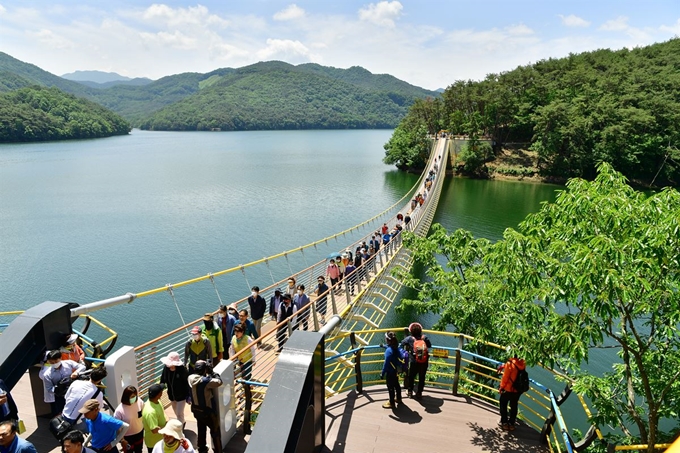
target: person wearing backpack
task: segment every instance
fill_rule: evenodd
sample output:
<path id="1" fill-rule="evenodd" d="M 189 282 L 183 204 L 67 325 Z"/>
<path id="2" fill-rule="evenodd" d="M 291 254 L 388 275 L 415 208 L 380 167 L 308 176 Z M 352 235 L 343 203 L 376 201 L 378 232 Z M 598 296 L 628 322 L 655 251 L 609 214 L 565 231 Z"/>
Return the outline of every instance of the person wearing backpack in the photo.
<path id="1" fill-rule="evenodd" d="M 526 374 L 526 365 L 524 360 L 514 356 L 498 369 L 503 372 L 499 388 L 500 416 L 499 426 L 504 430 L 512 432 L 515 428 L 516 418 L 518 410 L 518 402 L 522 392 L 527 390 L 520 386 L 528 384 L 528 374 Z M 508 404 L 510 409 L 508 414 Z"/>
<path id="2" fill-rule="evenodd" d="M 398 374 L 402 369 L 401 357 L 402 357 L 395 333 L 390 331 L 385 333 L 385 340 L 386 346 L 384 363 L 381 374 L 381 379 L 385 379 L 389 395 L 389 401 L 383 404 L 383 408 L 392 409 L 396 407 L 396 404 L 402 405 L 401 393 L 401 389 L 398 378 Z"/>
<path id="3" fill-rule="evenodd" d="M 410 360 L 407 384 L 405 381 L 405 387 L 407 387 L 407 394 L 409 398 L 413 397 L 413 393 L 415 385 L 415 377 L 418 376 L 418 386 L 415 395 L 416 400 L 422 398 L 429 358 L 429 349 L 433 346 L 427 336 L 422 333 L 422 327 L 418 322 L 410 323 L 409 330 L 410 335 L 404 338 L 400 345 L 409 352 Z"/>

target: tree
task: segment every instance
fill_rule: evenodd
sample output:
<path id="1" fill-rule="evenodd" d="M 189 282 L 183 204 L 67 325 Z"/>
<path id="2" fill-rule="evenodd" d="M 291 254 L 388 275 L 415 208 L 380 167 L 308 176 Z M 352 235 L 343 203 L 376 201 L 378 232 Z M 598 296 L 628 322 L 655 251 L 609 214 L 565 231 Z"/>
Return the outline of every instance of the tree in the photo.
<path id="1" fill-rule="evenodd" d="M 425 125 L 421 124 L 415 128 L 404 125 L 403 121 L 395 130 L 391 138 L 384 146 L 386 154 L 383 160 L 386 164 L 395 164 L 399 169 L 406 170 L 419 170 L 423 168 L 430 152 L 431 142 L 427 137 L 427 129 Z"/>
<path id="2" fill-rule="evenodd" d="M 572 178 L 553 204 L 544 204 L 539 212 L 528 216 L 516 229 L 506 229 L 502 240 L 492 244 L 487 239 L 474 239 L 471 233 L 460 230 L 449 235 L 437 224 L 428 239 L 406 234 L 405 243 L 413 252 L 416 261 L 426 265 L 427 281 L 411 277 L 407 283 L 419 290 L 418 300 L 403 301 L 402 306 L 441 314 L 436 328 L 443 329 L 450 325 L 479 339 L 509 345 L 531 363 L 560 367 L 573 378 L 573 388 L 590 398 L 596 411 L 592 421 L 600 426 L 607 424 L 650 446 L 660 441 L 659 422 L 665 418 L 677 421 L 680 405 L 680 338 L 677 331 L 680 315 L 680 193 L 670 188 L 649 196 L 629 188 L 624 177 L 608 164 L 600 163 L 594 182 Z M 619 360 L 602 376 L 592 375 L 581 369 L 592 348 L 617 347 Z M 444 256 L 445 264 L 439 262 L 434 255 Z"/>

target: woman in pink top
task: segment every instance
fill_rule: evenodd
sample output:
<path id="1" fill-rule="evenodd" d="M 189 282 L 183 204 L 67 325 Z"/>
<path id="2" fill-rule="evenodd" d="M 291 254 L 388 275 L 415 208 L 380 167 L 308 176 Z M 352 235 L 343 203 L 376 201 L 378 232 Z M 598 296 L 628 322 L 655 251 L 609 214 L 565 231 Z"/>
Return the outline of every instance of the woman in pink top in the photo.
<path id="1" fill-rule="evenodd" d="M 337 284 L 339 280 L 340 275 L 340 271 L 338 267 L 335 263 L 335 259 L 330 259 L 330 262 L 328 266 L 326 271 L 326 275 L 330 278 L 331 283 L 331 287 Z"/>

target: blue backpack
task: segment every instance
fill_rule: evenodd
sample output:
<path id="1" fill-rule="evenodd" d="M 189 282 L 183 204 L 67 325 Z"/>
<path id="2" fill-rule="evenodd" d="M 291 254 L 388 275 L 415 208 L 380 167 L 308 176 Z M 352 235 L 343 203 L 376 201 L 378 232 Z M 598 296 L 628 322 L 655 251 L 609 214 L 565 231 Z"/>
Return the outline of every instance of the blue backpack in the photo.
<path id="1" fill-rule="evenodd" d="M 409 352 L 404 349 L 400 348 L 398 349 L 399 353 L 399 360 L 400 368 L 397 373 L 407 373 L 408 371 L 409 359 Z"/>

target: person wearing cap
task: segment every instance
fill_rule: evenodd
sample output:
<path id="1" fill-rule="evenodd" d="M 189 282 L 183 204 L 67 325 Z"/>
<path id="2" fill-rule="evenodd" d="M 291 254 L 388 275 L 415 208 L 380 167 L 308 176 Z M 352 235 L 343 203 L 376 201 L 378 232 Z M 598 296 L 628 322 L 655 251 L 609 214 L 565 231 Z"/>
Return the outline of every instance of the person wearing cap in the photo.
<path id="1" fill-rule="evenodd" d="M 199 326 L 194 326 L 190 332 L 191 337 L 187 342 L 185 348 L 185 361 L 189 374 L 193 371 L 195 364 L 198 360 L 211 361 L 213 356 L 211 343 L 209 339 L 203 335 Z"/>
<path id="2" fill-rule="evenodd" d="M 316 297 L 315 303 L 317 310 L 321 317 L 320 323 L 325 324 L 325 319 L 327 311 L 327 295 L 329 288 L 325 282 L 325 278 L 323 275 L 319 275 L 317 279 L 317 286 L 314 292 L 314 294 Z"/>
<path id="3" fill-rule="evenodd" d="M 213 445 L 213 452 L 222 453 L 219 412 L 218 407 L 218 393 L 217 389 L 222 385 L 222 381 L 219 375 L 213 373 L 209 364 L 203 361 L 200 361 L 196 364 L 195 373 L 189 376 L 189 383 L 191 387 L 191 409 L 197 423 L 197 447 L 199 452 L 204 453 L 208 453 L 208 448 L 206 436 L 206 432 L 209 427 Z"/>
<path id="4" fill-rule="evenodd" d="M 83 364 L 85 359 L 85 354 L 82 348 L 77 344 L 78 336 L 77 334 L 67 334 L 65 337 L 64 342 L 60 350 L 62 354 L 62 360 L 71 360 Z"/>
<path id="5" fill-rule="evenodd" d="M 278 318 L 279 308 L 282 302 L 282 292 L 280 288 L 275 288 L 274 295 L 270 298 L 269 311 L 272 321 L 276 322 Z"/>
<path id="6" fill-rule="evenodd" d="M 407 397 L 412 398 L 415 385 L 415 377 L 418 376 L 418 387 L 415 396 L 416 400 L 422 398 L 422 394 L 424 387 L 428 362 L 422 363 L 417 362 L 414 352 L 414 344 L 416 340 L 423 340 L 428 348 L 432 347 L 431 341 L 422 332 L 422 327 L 419 323 L 415 322 L 410 324 L 408 329 L 410 334 L 401 341 L 400 346 L 409 352 L 408 384 L 405 382 L 404 386 L 407 387 Z"/>
<path id="7" fill-rule="evenodd" d="M 251 294 L 248 298 L 248 304 L 250 308 L 251 318 L 254 324 L 258 334 L 258 337 L 261 336 L 261 331 L 262 321 L 264 317 L 267 307 L 265 299 L 259 294 L 260 290 L 259 286 L 253 286 L 251 289 Z"/>
<path id="8" fill-rule="evenodd" d="M 206 338 L 210 341 L 212 356 L 209 357 L 213 366 L 216 366 L 223 357 L 224 349 L 224 344 L 221 330 L 217 324 L 214 321 L 211 313 L 206 313 L 203 318 L 204 325 L 201 327 L 201 331 Z"/>
<path id="9" fill-rule="evenodd" d="M 288 285 L 285 290 L 285 292 L 289 294 L 292 298 L 295 294 L 296 290 L 296 279 L 293 277 L 289 277 L 287 281 L 287 285 Z"/>
<path id="10" fill-rule="evenodd" d="M 188 439 L 184 437 L 183 430 L 183 422 L 176 419 L 171 419 L 166 423 L 165 427 L 159 430 L 159 434 L 163 434 L 163 440 L 158 442 L 153 448 L 152 453 L 194 453 L 195 451 L 192 445 Z"/>
<path id="11" fill-rule="evenodd" d="M 100 402 L 96 399 L 91 399 L 86 401 L 82 408 L 79 411 L 83 416 L 91 436 L 90 440 L 92 449 L 98 453 L 104 453 L 112 450 L 116 452 L 116 446 L 123 438 L 129 428 L 129 424 L 100 411 Z M 125 441 L 124 449 L 127 444 Z"/>
<path id="12" fill-rule="evenodd" d="M 291 296 L 285 293 L 282 297 L 282 302 L 280 306 L 277 320 L 277 324 L 280 324 L 277 333 L 278 348 L 277 352 L 280 353 L 287 339 L 288 333 L 288 323 L 282 324 L 284 321 L 291 320 L 289 321 L 294 327 L 296 324 L 296 319 L 297 307 L 292 302 Z"/>
<path id="13" fill-rule="evenodd" d="M 93 453 L 93 450 L 84 446 L 85 441 L 85 437 L 83 433 L 77 430 L 73 430 L 65 434 L 61 441 L 63 453 Z"/>
<path id="14" fill-rule="evenodd" d="M 167 422 L 162 404 L 160 402 L 164 388 L 161 384 L 152 384 L 148 390 L 148 400 L 144 405 L 142 412 L 142 418 L 144 429 L 144 442 L 147 447 L 148 453 L 151 453 L 155 445 L 163 439 L 163 435 L 159 433 L 160 429 L 164 427 Z"/>
<path id="15" fill-rule="evenodd" d="M 63 354 L 58 350 L 54 350 L 47 353 L 47 360 L 39 376 L 43 379 L 44 391 L 44 402 L 50 403 L 52 416 L 59 414 L 65 406 L 65 396 L 72 380 L 77 378 L 79 374 L 86 370 L 85 366 L 72 360 L 63 360 Z"/>
<path id="16" fill-rule="evenodd" d="M 138 391 L 136 387 L 129 385 L 123 391 L 120 403 L 114 412 L 114 417 L 130 425 L 129 429 L 121 442 L 126 452 L 142 453 L 144 442 L 144 428 L 142 418 L 142 414 L 144 403 L 138 396 Z"/>
<path id="17" fill-rule="evenodd" d="M 185 424 L 184 411 L 188 395 L 189 397 L 188 372 L 180 358 L 179 354 L 173 351 L 169 353 L 167 357 L 163 357 L 160 361 L 165 365 L 161 374 L 160 383 L 167 385 L 168 396 L 173 410 L 178 420 Z"/>
<path id="18" fill-rule="evenodd" d="M 389 395 L 389 401 L 383 404 L 383 408 L 390 409 L 402 404 L 401 391 L 398 379 L 398 374 L 402 367 L 400 363 L 400 355 L 397 338 L 394 332 L 390 331 L 385 333 L 385 338 L 386 348 L 384 356 L 384 362 L 381 374 L 381 379 L 385 379 Z"/>
<path id="19" fill-rule="evenodd" d="M 68 388 L 65 398 L 65 404 L 62 413 L 62 417 L 74 425 L 82 415 L 79 411 L 87 400 L 93 399 L 97 399 L 102 407 L 104 403 L 102 389 L 98 387 L 107 375 L 106 369 L 102 366 L 92 369 L 89 380 L 75 380 Z"/>
<path id="20" fill-rule="evenodd" d="M 238 318 L 238 311 L 234 303 L 228 307 L 225 305 L 220 305 L 218 312 L 218 324 L 222 332 L 223 344 L 226 352 L 228 350 L 230 345 L 232 329 Z"/>
<path id="21" fill-rule="evenodd" d="M 0 452 L 5 453 L 37 453 L 37 451 L 32 443 L 18 436 L 18 428 L 16 420 L 5 420 L 0 422 Z"/>

